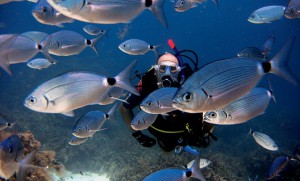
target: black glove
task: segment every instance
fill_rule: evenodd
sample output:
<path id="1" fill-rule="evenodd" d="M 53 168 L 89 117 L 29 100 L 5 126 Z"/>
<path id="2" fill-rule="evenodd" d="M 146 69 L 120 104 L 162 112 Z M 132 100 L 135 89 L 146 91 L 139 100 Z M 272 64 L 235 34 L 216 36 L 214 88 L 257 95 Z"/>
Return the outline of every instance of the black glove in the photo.
<path id="1" fill-rule="evenodd" d="M 136 138 L 137 142 L 138 140 L 140 144 L 145 147 L 151 147 L 155 145 L 156 144 L 156 140 L 155 139 L 143 134 L 141 131 L 137 131 L 133 133 L 132 132 L 132 136 Z"/>

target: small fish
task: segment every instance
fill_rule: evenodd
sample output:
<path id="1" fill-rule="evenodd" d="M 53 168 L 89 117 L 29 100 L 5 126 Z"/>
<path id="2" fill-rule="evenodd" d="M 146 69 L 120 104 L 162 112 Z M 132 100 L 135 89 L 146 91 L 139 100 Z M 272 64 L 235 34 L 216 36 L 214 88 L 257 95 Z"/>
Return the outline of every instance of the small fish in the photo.
<path id="1" fill-rule="evenodd" d="M 206 112 L 203 113 L 203 119 L 204 121 L 212 124 L 227 125 L 236 124 L 240 124 L 245 122 L 259 115 L 263 114 L 266 109 L 267 108 L 271 98 L 272 98 L 272 92 L 266 89 L 262 88 L 254 88 L 251 92 L 247 94 L 232 102 L 223 108 L 217 110 Z"/>
<path id="2" fill-rule="evenodd" d="M 206 1 L 207 0 L 176 0 L 175 3 L 174 7 L 175 11 L 179 12 L 183 12 L 188 10 L 192 8 L 194 8 L 198 6 L 198 4 L 200 4 Z M 219 3 L 218 0 L 213 0 L 214 3 L 218 6 Z"/>
<path id="3" fill-rule="evenodd" d="M 59 56 L 67 56 L 79 54 L 82 51 L 88 46 L 92 48 L 98 56 L 98 52 L 96 47 L 97 43 L 101 38 L 102 37 L 98 37 L 94 39 L 90 40 L 86 39 L 80 34 L 73 31 L 66 30 L 62 30 L 49 35 L 45 40 L 41 42 L 41 46 L 51 54 Z"/>
<path id="4" fill-rule="evenodd" d="M 57 11 L 52 7 L 50 5 L 47 1 L 48 0 L 40 0 L 34 7 L 32 11 L 32 13 L 35 19 L 39 22 L 43 24 L 50 25 L 58 26 L 59 27 L 63 27 L 63 23 L 71 23 L 75 21 L 71 18 L 65 16 L 59 12 Z"/>
<path id="5" fill-rule="evenodd" d="M 75 146 L 75 145 L 79 145 L 86 142 L 89 138 L 79 138 L 75 136 L 73 136 L 68 142 L 69 144 Z"/>
<path id="6" fill-rule="evenodd" d="M 7 128 L 12 128 L 15 124 L 16 123 L 8 122 L 1 116 L 0 117 L 0 131 L 1 131 Z"/>
<path id="7" fill-rule="evenodd" d="M 0 0 L 0 6 L 2 4 L 11 3 L 9 2 L 14 2 L 27 1 L 31 2 L 36 3 L 39 1 L 37 0 Z"/>
<path id="8" fill-rule="evenodd" d="M 237 54 L 238 57 L 241 58 L 248 58 L 262 60 L 266 60 L 265 57 L 265 56 L 261 50 L 255 47 L 248 47 L 244 49 Z"/>
<path id="9" fill-rule="evenodd" d="M 142 130 L 146 129 L 155 122 L 156 118 L 157 118 L 158 114 L 151 114 L 147 113 L 142 110 L 140 110 L 140 112 L 132 119 L 131 124 L 132 129 L 137 130 Z"/>
<path id="10" fill-rule="evenodd" d="M 200 156 L 198 155 L 193 164 L 191 167 L 191 168 L 184 169 L 180 168 L 166 168 L 161 170 L 155 171 L 157 172 L 152 173 L 143 179 L 143 181 L 176 181 L 185 181 L 189 178 L 194 178 L 198 179 L 202 181 L 206 181 L 206 180 L 201 171 L 199 167 L 200 160 Z"/>
<path id="11" fill-rule="evenodd" d="M 291 156 L 280 156 L 276 157 L 273 161 L 269 171 L 267 175 L 267 178 L 265 179 L 269 180 L 273 179 L 275 177 L 285 168 L 288 163 L 292 158 Z"/>
<path id="12" fill-rule="evenodd" d="M 27 66 L 31 68 L 40 70 L 46 68 L 47 68 L 52 65 L 57 63 L 55 62 L 51 62 L 48 60 L 44 58 L 38 58 L 34 59 L 28 62 L 27 65 Z"/>
<path id="13" fill-rule="evenodd" d="M 106 120 L 114 120 L 114 115 L 117 108 L 118 104 L 115 104 L 110 110 L 108 113 L 104 113 L 100 111 L 91 111 L 86 114 L 79 119 L 74 126 L 72 132 L 73 135 L 79 138 L 85 138 L 92 137 L 95 133 L 99 131 L 104 130 L 102 127 Z"/>
<path id="14" fill-rule="evenodd" d="M 212 62 L 204 66 L 190 76 L 180 87 L 173 100 L 172 106 L 177 109 L 186 112 L 194 113 L 205 112 L 220 109 L 250 92 L 257 84 L 265 74 L 272 73 L 285 79 L 295 85 L 299 85 L 298 81 L 289 70 L 286 64 L 289 58 L 289 55 L 293 47 L 294 37 L 286 43 L 286 44 L 273 58 L 267 62 L 264 62 L 249 58 L 237 58 L 225 59 Z"/>
<path id="15" fill-rule="evenodd" d="M 163 7 L 165 0 L 112 0 L 95 0 L 91 1 L 81 0 L 73 1 L 75 0 L 65 0 L 61 1 L 53 0 L 47 0 L 50 5 L 58 11 L 68 17 L 76 19 L 81 21 L 100 24 L 107 24 L 128 23 L 132 21 L 136 17 L 140 14 L 146 9 L 151 10 L 162 24 L 166 27 L 168 27 Z"/>
<path id="16" fill-rule="evenodd" d="M 130 39 L 125 41 L 119 45 L 119 49 L 125 53 L 126 53 L 130 55 L 143 55 L 149 51 L 151 50 L 155 52 L 156 56 L 157 54 L 158 56 L 157 49 L 160 45 L 155 46 L 151 45 L 144 41 L 139 39 Z"/>
<path id="17" fill-rule="evenodd" d="M 35 153 L 36 152 L 33 152 L 29 153 L 22 161 L 23 150 L 24 150 L 20 139 L 18 135 L 13 135 L 3 140 L 0 144 L 0 177 L 5 179 L 6 180 L 8 179 L 16 173 L 17 173 L 17 179 L 19 180 L 23 180 L 26 172 L 29 168 L 35 168 L 35 166 L 28 165 L 28 164 L 33 157 Z"/>
<path id="18" fill-rule="evenodd" d="M 202 169 L 210 165 L 211 163 L 211 161 L 207 159 L 201 158 L 200 159 L 199 168 Z M 187 164 L 187 168 L 191 168 L 195 160 L 193 160 Z"/>
<path id="19" fill-rule="evenodd" d="M 107 77 L 104 75 L 87 72 L 71 72 L 63 74 L 50 80 L 45 82 L 39 86 L 26 98 L 24 102 L 24 106 L 30 109 L 38 112 L 51 113 L 61 113 L 65 115 L 72 116 L 74 115 L 73 110 L 79 108 L 89 105 L 98 104 L 101 100 L 104 93 L 111 87 L 116 86 L 138 95 L 140 94 L 130 81 L 130 75 L 137 61 L 138 60 L 132 61 L 130 65 L 116 76 L 112 78 Z"/>
<path id="20" fill-rule="evenodd" d="M 108 32 L 104 30 L 97 27 L 98 26 L 92 25 L 88 25 L 84 26 L 83 30 L 90 35 L 99 36 L 103 36 Z"/>
<path id="21" fill-rule="evenodd" d="M 175 110 L 176 109 L 172 107 L 172 100 L 174 96 L 178 89 L 173 87 L 167 87 L 165 88 L 161 88 L 154 91 L 145 98 L 144 99 L 141 103 L 140 106 L 141 109 L 147 113 L 152 114 L 164 114 Z"/>
<path id="22" fill-rule="evenodd" d="M 256 10 L 249 16 L 248 21 L 252 23 L 259 24 L 265 23 L 269 23 L 271 22 L 282 18 L 284 14 L 285 7 L 283 6 L 267 6 Z"/>
<path id="23" fill-rule="evenodd" d="M 250 129 L 250 133 L 251 133 L 256 142 L 257 143 L 264 148 L 269 150 L 272 151 L 276 151 L 278 150 L 278 146 L 276 144 L 273 139 L 272 139 L 267 135 L 263 133 L 256 131 L 252 131 L 252 129 Z"/>
<path id="24" fill-rule="evenodd" d="M 274 34 L 273 34 L 269 36 L 264 44 L 262 52 L 266 59 L 267 58 L 268 58 L 269 55 L 273 44 L 275 40 Z"/>
<path id="25" fill-rule="evenodd" d="M 287 18 L 292 19 L 296 18 L 300 18 L 300 1 L 298 0 L 290 0 L 287 7 L 286 8 L 284 12 L 284 16 Z"/>

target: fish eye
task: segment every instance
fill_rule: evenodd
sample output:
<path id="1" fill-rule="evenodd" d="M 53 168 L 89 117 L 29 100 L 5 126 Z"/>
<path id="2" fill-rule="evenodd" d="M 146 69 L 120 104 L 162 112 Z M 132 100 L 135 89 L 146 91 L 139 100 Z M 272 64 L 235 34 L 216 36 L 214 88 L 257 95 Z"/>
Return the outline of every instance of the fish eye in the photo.
<path id="1" fill-rule="evenodd" d="M 180 1 L 180 5 L 184 5 L 186 3 L 184 1 Z"/>
<path id="2" fill-rule="evenodd" d="M 183 97 L 182 95 L 184 101 L 186 102 L 190 102 L 192 98 L 192 94 L 188 92 L 184 94 L 183 93 Z"/>
<path id="3" fill-rule="evenodd" d="M 44 7 L 40 10 L 44 13 L 48 10 L 46 9 L 48 8 Z"/>
<path id="4" fill-rule="evenodd" d="M 81 131 L 81 128 L 78 128 L 78 131 Z"/>
<path id="5" fill-rule="evenodd" d="M 124 49 L 126 46 L 124 43 L 123 45 Z"/>
<path id="6" fill-rule="evenodd" d="M 149 101 L 145 104 L 147 104 L 147 106 L 151 106 L 152 102 L 151 104 L 151 101 Z"/>
<path id="7" fill-rule="evenodd" d="M 210 112 L 209 115 L 209 117 L 213 118 L 217 118 L 215 117 L 217 116 L 215 112 Z"/>
<path id="8" fill-rule="evenodd" d="M 38 100 L 34 97 L 32 96 L 28 99 L 30 102 L 31 103 L 36 103 L 37 101 Z"/>
<path id="9" fill-rule="evenodd" d="M 99 31 L 102 33 L 105 31 L 103 30 Z"/>

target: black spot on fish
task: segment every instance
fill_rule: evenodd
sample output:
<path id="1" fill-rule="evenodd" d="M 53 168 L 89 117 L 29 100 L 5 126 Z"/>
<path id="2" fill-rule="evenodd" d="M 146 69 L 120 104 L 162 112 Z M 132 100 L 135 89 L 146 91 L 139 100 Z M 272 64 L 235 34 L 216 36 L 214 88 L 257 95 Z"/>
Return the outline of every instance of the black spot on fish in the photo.
<path id="1" fill-rule="evenodd" d="M 152 0 L 146 0 L 145 3 L 146 8 L 147 7 L 150 7 L 152 4 Z"/>
<path id="2" fill-rule="evenodd" d="M 191 171 L 187 171 L 186 174 L 187 177 L 191 177 L 192 173 Z"/>
<path id="3" fill-rule="evenodd" d="M 271 65 L 270 62 L 263 62 L 262 64 L 264 72 L 264 73 L 268 73 L 271 69 Z"/>
<path id="4" fill-rule="evenodd" d="M 115 78 L 107 78 L 107 81 L 109 85 L 113 86 L 116 82 Z"/>
<path id="5" fill-rule="evenodd" d="M 151 50 L 152 49 L 155 47 L 151 45 L 149 46 Z"/>
<path id="6" fill-rule="evenodd" d="M 42 49 L 42 46 L 41 45 L 37 45 L 37 49 L 40 50 Z"/>
<path id="7" fill-rule="evenodd" d="M 109 117 L 109 115 L 107 114 L 105 114 L 105 118 L 108 119 Z"/>
<path id="8" fill-rule="evenodd" d="M 91 45 L 91 40 L 86 40 L 86 44 L 89 45 Z"/>

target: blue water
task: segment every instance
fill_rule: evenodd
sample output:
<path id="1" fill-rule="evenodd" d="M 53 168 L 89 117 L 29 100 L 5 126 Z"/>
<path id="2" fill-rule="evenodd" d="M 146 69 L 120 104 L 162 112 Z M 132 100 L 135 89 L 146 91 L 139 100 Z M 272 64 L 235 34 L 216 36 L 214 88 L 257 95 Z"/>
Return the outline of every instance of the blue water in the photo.
<path id="1" fill-rule="evenodd" d="M 40 84 L 56 76 L 69 71 L 79 70 L 100 72 L 110 76 L 116 75 L 134 59 L 139 59 L 136 69 L 142 72 L 146 71 L 157 61 L 154 53 L 150 52 L 142 56 L 133 56 L 125 54 L 118 49 L 118 45 L 126 39 L 135 38 L 142 39 L 153 45 L 162 44 L 159 53 L 171 51 L 167 44 L 167 39 L 172 38 L 179 49 L 190 49 L 195 51 L 200 58 L 199 66 L 215 60 L 232 57 L 245 47 L 255 47 L 262 48 L 263 44 L 267 37 L 273 33 L 276 39 L 271 51 L 271 58 L 293 35 L 297 36 L 295 44 L 288 65 L 298 79 L 300 79 L 300 19 L 291 20 L 284 18 L 268 24 L 252 24 L 247 21 L 248 16 L 255 10 L 263 6 L 276 5 L 286 6 L 289 1 L 259 0 L 227 1 L 221 0 L 219 8 L 209 0 L 204 4 L 180 14 L 172 9 L 173 3 L 166 0 L 164 7 L 169 26 L 168 30 L 164 28 L 150 11 L 146 10 L 129 24 L 97 25 L 104 29 L 111 29 L 107 38 L 103 38 L 98 44 L 100 55 L 96 55 L 90 48 L 86 48 L 81 54 L 67 57 L 54 57 L 61 62 L 45 70 L 40 71 L 28 68 L 25 63 L 10 65 L 15 76 L 11 77 L 1 69 L 0 84 L 0 114 L 18 123 L 17 128 L 22 131 L 31 130 L 37 139 L 41 141 L 43 150 L 56 150 L 58 160 L 66 165 L 67 169 L 75 173 L 81 171 L 107 174 L 113 180 L 140 180 L 148 174 L 158 169 L 186 164 L 192 159 L 188 156 L 174 157 L 173 153 L 164 153 L 160 151 L 157 145 L 152 149 L 143 148 L 131 137 L 130 132 L 122 121 L 107 124 L 108 130 L 96 134 L 94 138 L 79 146 L 71 146 L 66 142 L 70 139 L 72 126 L 80 116 L 91 110 L 99 109 L 105 112 L 109 110 L 110 106 L 89 106 L 75 111 L 76 117 L 72 118 L 61 115 L 37 113 L 27 109 L 23 105 L 24 98 Z M 203 157 L 212 160 L 212 164 L 204 171 L 204 175 L 210 180 L 247 180 L 249 176 L 259 175 L 260 180 L 264 179 L 265 174 L 268 170 L 274 157 L 280 155 L 291 154 L 295 146 L 300 143 L 300 124 L 299 120 L 300 102 L 300 86 L 296 87 L 281 78 L 271 75 L 271 81 L 276 99 L 276 103 L 271 101 L 266 113 L 242 125 L 224 126 L 215 126 L 215 133 L 219 140 L 211 143 L 210 147 L 203 150 Z M 31 14 L 33 3 L 25 2 L 15 2 L 0 6 L 0 34 L 21 33 L 28 31 L 41 31 L 50 34 L 63 29 L 75 31 L 89 38 L 93 38 L 85 33 L 82 29 L 87 23 L 76 21 L 71 24 L 64 24 L 64 28 L 39 24 Z M 280 148 L 276 153 L 266 150 L 257 145 L 248 133 L 250 127 L 258 131 L 264 132 L 273 138 Z M 295 161 L 283 172 L 283 177 L 278 177 L 273 180 L 299 180 L 299 163 Z M 123 41 L 117 34 L 124 27 L 128 27 L 128 33 Z M 268 87 L 266 76 L 258 85 Z M 35 57 L 44 57 L 41 53 Z"/>

